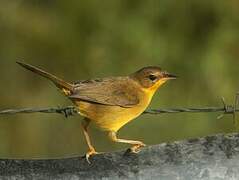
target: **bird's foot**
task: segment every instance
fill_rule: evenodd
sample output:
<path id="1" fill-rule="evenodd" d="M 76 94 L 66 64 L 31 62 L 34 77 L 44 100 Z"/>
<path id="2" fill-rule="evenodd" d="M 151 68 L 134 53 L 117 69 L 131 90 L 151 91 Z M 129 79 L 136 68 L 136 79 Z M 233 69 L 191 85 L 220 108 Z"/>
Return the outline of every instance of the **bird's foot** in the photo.
<path id="1" fill-rule="evenodd" d="M 127 152 L 131 153 L 135 153 L 135 154 L 140 152 L 141 148 L 147 146 L 145 144 L 141 142 L 140 144 L 137 144 L 128 149 Z"/>
<path id="2" fill-rule="evenodd" d="M 86 154 L 85 156 L 86 160 L 90 165 L 91 163 L 89 159 L 90 157 L 95 155 L 98 154 L 100 154 L 94 150 L 96 149 L 90 149 Z"/>

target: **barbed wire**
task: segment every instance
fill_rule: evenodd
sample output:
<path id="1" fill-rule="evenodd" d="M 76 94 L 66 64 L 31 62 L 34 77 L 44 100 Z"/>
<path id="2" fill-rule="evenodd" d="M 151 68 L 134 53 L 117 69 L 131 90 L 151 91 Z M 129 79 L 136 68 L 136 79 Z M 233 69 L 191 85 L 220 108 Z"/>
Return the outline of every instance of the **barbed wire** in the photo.
<path id="1" fill-rule="evenodd" d="M 239 112 L 239 108 L 237 108 L 237 107 L 239 103 L 239 92 L 238 92 L 235 97 L 234 104 L 232 105 L 227 105 L 224 98 L 223 97 L 221 98 L 223 105 L 223 107 L 211 107 L 191 108 L 180 108 L 160 109 L 153 109 L 144 111 L 144 114 L 153 114 L 174 113 L 195 113 L 222 112 L 222 114 L 217 117 L 218 119 L 222 118 L 225 114 L 232 114 L 234 122 L 235 122 L 236 116 L 236 112 Z M 12 109 L 8 109 L 0 111 L 0 115 L 8 115 L 20 113 L 53 113 L 62 114 L 66 117 L 72 116 L 78 114 L 78 110 L 77 107 L 71 106 L 67 106 L 67 107 L 47 108 L 32 108 Z"/>
<path id="2" fill-rule="evenodd" d="M 72 116 L 78 113 L 78 109 L 77 111 L 76 107 L 72 106 L 68 106 L 66 107 L 47 108 L 30 108 L 14 109 L 8 109 L 0 111 L 0 115 L 5 115 L 9 114 L 9 115 L 13 114 L 22 113 L 54 113 L 63 114 L 65 117 Z"/>

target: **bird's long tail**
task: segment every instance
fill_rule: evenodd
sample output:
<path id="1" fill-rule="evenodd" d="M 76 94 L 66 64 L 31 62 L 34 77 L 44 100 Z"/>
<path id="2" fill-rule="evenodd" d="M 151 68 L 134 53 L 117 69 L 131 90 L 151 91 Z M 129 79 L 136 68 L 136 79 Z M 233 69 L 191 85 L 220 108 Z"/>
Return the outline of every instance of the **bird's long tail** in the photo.
<path id="1" fill-rule="evenodd" d="M 63 91 L 65 95 L 70 95 L 73 91 L 74 85 L 63 80 L 41 69 L 25 63 L 20 62 L 16 62 L 20 65 L 28 70 L 29 70 L 48 79 L 52 81 L 57 87 Z"/>

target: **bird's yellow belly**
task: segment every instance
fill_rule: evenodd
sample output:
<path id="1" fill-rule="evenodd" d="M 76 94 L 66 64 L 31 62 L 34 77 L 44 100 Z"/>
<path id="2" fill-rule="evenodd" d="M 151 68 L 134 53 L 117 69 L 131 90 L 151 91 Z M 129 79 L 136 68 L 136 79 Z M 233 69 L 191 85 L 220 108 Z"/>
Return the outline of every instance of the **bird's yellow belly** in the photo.
<path id="1" fill-rule="evenodd" d="M 118 106 L 111 106 L 91 103 L 82 101 L 75 102 L 75 103 L 79 108 L 79 113 L 83 116 L 88 118 L 94 122 L 100 128 L 107 131 L 114 131 L 116 132 L 124 125 L 138 116 L 145 110 L 149 103 L 149 101 L 144 101 L 145 103 L 144 104 L 140 104 L 130 108 L 126 108 Z"/>

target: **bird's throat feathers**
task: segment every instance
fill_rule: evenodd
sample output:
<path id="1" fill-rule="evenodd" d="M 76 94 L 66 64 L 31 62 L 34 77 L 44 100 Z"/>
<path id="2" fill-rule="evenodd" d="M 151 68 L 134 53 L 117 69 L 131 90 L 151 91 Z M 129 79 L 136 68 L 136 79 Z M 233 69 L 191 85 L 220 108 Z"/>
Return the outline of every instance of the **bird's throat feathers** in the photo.
<path id="1" fill-rule="evenodd" d="M 159 87 L 164 84 L 167 80 L 165 79 L 161 79 L 163 80 L 160 80 L 152 86 L 148 88 L 143 88 L 143 91 L 148 94 L 148 95 L 152 97 Z"/>

